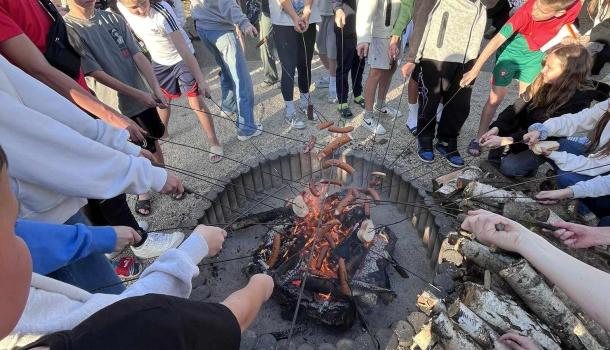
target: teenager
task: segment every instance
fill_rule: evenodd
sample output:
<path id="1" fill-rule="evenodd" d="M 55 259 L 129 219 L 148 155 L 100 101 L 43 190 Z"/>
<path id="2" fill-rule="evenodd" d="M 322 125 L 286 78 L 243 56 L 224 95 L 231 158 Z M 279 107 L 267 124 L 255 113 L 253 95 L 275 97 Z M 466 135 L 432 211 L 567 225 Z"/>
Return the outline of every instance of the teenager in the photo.
<path id="1" fill-rule="evenodd" d="M 316 33 L 316 24 L 320 23 L 321 19 L 318 7 L 318 0 L 269 0 L 273 27 L 275 44 L 282 69 L 281 82 L 281 91 L 285 106 L 285 121 L 291 128 L 302 129 L 306 127 L 302 116 L 306 115 L 308 106 L 311 102 L 310 97 L 311 73 L 311 63 L 315 47 Z M 298 73 L 298 86 L 300 94 L 297 108 L 301 115 L 297 114 L 294 102 L 295 69 Z"/>
<path id="2" fill-rule="evenodd" d="M 337 82 L 336 78 L 337 68 L 337 49 L 338 49 L 334 27 L 335 27 L 335 20 L 333 10 L 333 5 L 331 0 L 323 0 L 319 2 L 319 9 L 321 17 L 321 21 L 318 27 L 318 31 L 316 41 L 316 45 L 319 57 L 326 71 L 325 73 L 315 84 L 316 88 L 328 88 L 328 102 L 332 104 L 337 103 Z"/>
<path id="3" fill-rule="evenodd" d="M 192 288 L 192 279 L 199 274 L 198 263 L 206 256 L 213 256 L 220 252 L 227 232 L 215 227 L 198 226 L 181 246 L 167 252 L 156 261 L 124 292 L 118 295 L 96 293 L 92 294 L 64 283 L 56 281 L 32 272 L 32 263 L 27 246 L 13 233 L 20 206 L 10 190 L 8 171 L 10 167 L 2 148 L 0 148 L 0 282 L 0 308 L 4 312 L 0 322 L 0 348 L 23 346 L 27 349 L 127 349 L 142 350 L 151 348 L 198 349 L 204 347 L 216 349 L 239 349 L 240 335 L 254 320 L 261 306 L 270 296 L 273 289 L 273 279 L 265 275 L 254 275 L 246 287 L 233 293 L 220 303 L 206 303 L 187 300 Z M 147 337 L 133 337 L 144 329 L 154 329 Z"/>
<path id="4" fill-rule="evenodd" d="M 590 106 L 591 102 L 595 100 L 600 101 L 606 99 L 608 95 L 608 86 L 600 83 L 597 88 L 588 79 L 592 61 L 588 52 L 583 46 L 576 44 L 558 46 L 547 53 L 541 72 L 534 82 L 517 99 L 514 104 L 506 108 L 490 126 L 490 130 L 486 132 L 479 141 L 483 147 L 492 148 L 489 153 L 489 161 L 499 166 L 501 173 L 509 177 L 517 177 L 534 175 L 540 165 L 546 161 L 545 157 L 535 155 L 522 141 L 530 125 L 569 113 L 576 113 Z"/>

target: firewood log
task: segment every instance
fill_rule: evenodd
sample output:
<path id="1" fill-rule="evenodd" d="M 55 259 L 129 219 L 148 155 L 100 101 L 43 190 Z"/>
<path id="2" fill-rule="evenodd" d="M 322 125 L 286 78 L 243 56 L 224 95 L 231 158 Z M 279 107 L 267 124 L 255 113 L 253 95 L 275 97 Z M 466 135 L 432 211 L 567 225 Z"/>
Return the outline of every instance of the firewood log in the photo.
<path id="1" fill-rule="evenodd" d="M 433 186 L 433 190 L 435 191 L 437 190 L 449 182 L 454 181 L 456 180 L 459 175 L 461 171 L 462 170 L 457 170 L 450 173 L 443 175 L 432 180 Z"/>
<path id="2" fill-rule="evenodd" d="M 511 191 L 503 189 L 499 189 L 493 186 L 474 181 L 468 184 L 464 189 L 464 196 L 468 198 L 487 199 L 497 203 L 506 203 L 510 201 L 513 201 L 521 203 L 536 203 L 535 200 L 530 198 L 520 191 Z"/>
<path id="3" fill-rule="evenodd" d="M 509 284 L 534 313 L 543 321 L 559 336 L 563 343 L 574 349 L 602 350 L 603 348 L 593 336 L 589 332 L 582 323 L 561 300 L 554 295 L 550 287 L 545 283 L 543 278 L 532 268 L 526 260 L 522 260 L 503 270 L 499 273 Z"/>
<path id="4" fill-rule="evenodd" d="M 250 215 L 239 220 L 234 223 L 230 226 L 230 230 L 235 231 L 243 229 L 260 223 L 264 223 L 272 221 L 277 219 L 282 216 L 288 216 L 292 215 L 292 209 L 288 207 L 279 207 L 281 208 L 272 209 L 268 211 L 263 212 Z"/>
<path id="5" fill-rule="evenodd" d="M 492 252 L 489 247 L 475 241 L 465 238 L 460 238 L 458 241 L 457 246 L 460 253 L 465 257 L 484 269 L 489 270 L 496 273 L 517 262 L 518 259 L 508 255 L 500 253 Z"/>
<path id="6" fill-rule="evenodd" d="M 432 328 L 432 332 L 436 335 L 438 340 L 446 350 L 480 350 L 484 349 L 481 347 L 461 329 L 444 313 L 440 313 L 431 319 Z"/>
<path id="7" fill-rule="evenodd" d="M 430 321 L 422 326 L 421 330 L 413 337 L 413 342 L 411 346 L 410 345 L 410 350 L 418 349 L 425 350 L 431 349 L 437 342 L 437 337 L 432 331 L 432 326 Z"/>
<path id="8" fill-rule="evenodd" d="M 482 169 L 473 166 L 469 166 L 461 170 L 456 180 L 456 186 L 458 190 L 464 189 L 469 183 L 474 181 L 482 177 L 484 173 Z"/>
<path id="9" fill-rule="evenodd" d="M 482 319 L 494 327 L 503 332 L 514 330 L 534 341 L 543 350 L 555 349 L 557 350 L 561 349 L 560 340 L 553 334 L 549 328 L 528 313 L 513 300 L 507 296 L 499 295 L 492 291 L 485 289 L 480 285 L 469 282 L 464 283 L 464 291 L 461 299 L 463 304 L 469 308 Z"/>
<path id="10" fill-rule="evenodd" d="M 528 203 L 508 202 L 504 205 L 502 215 L 508 218 L 519 222 L 523 224 L 527 227 L 531 226 L 532 223 L 538 222 L 551 224 L 561 218 L 547 206 L 536 203 Z"/>
<path id="11" fill-rule="evenodd" d="M 509 348 L 499 341 L 499 334 L 493 329 L 483 320 L 467 307 L 458 299 L 448 307 L 448 315 L 459 327 L 482 347 L 486 349 L 508 350 Z"/>
<path id="12" fill-rule="evenodd" d="M 418 295 L 417 301 L 417 305 L 418 309 L 428 316 L 442 312 L 447 312 L 445 304 L 435 295 L 429 291 L 425 291 Z"/>
<path id="13" fill-rule="evenodd" d="M 456 181 L 455 180 L 451 180 L 433 192 L 433 196 L 441 200 L 442 201 L 447 201 L 451 199 L 455 194 L 459 192 L 459 190 L 456 185 Z"/>

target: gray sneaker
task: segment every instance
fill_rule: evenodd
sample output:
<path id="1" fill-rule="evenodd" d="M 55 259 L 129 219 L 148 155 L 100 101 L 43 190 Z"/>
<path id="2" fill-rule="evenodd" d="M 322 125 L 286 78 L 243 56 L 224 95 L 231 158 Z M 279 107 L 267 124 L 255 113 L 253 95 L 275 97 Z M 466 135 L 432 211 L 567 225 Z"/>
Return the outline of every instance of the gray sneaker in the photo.
<path id="1" fill-rule="evenodd" d="M 318 88 L 328 88 L 330 83 L 329 80 L 328 76 L 324 76 L 315 82 L 315 87 Z"/>
<path id="2" fill-rule="evenodd" d="M 239 141 L 246 141 L 251 138 L 261 135 L 263 131 L 263 125 L 260 123 L 256 123 L 256 130 L 253 134 L 249 135 L 238 135 L 237 137 Z"/>
<path id="3" fill-rule="evenodd" d="M 362 123 L 361 125 L 368 129 L 370 131 L 374 134 L 379 135 L 383 135 L 386 133 L 386 129 L 376 120 L 371 118 L 372 119 L 363 119 Z"/>
<path id="4" fill-rule="evenodd" d="M 285 117 L 285 121 L 289 124 L 291 128 L 298 129 L 304 129 L 306 126 L 304 122 L 299 118 L 297 113 L 295 112 L 290 115 L 286 114 Z"/>
<path id="5" fill-rule="evenodd" d="M 392 107 L 386 105 L 382 107 L 379 107 L 376 103 L 374 106 L 374 110 L 381 113 L 391 117 L 394 118 L 400 118 L 404 115 L 398 110 Z"/>

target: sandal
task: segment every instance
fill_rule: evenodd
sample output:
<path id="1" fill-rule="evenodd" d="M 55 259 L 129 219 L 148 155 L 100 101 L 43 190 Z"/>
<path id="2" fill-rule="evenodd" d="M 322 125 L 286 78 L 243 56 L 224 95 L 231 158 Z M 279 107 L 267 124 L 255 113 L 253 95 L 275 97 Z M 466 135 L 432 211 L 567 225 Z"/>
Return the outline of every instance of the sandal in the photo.
<path id="1" fill-rule="evenodd" d="M 210 146 L 209 161 L 212 163 L 217 163 L 223 160 L 224 152 L 223 147 L 214 145 L 215 146 Z"/>
<path id="2" fill-rule="evenodd" d="M 467 153 L 472 156 L 475 157 L 476 157 L 480 156 L 481 152 L 481 150 L 480 145 L 478 141 L 474 139 L 472 139 L 469 144 L 468 147 Z"/>
<path id="3" fill-rule="evenodd" d="M 136 213 L 141 216 L 149 216 L 151 213 L 151 207 L 152 209 L 151 202 L 151 198 L 147 198 L 149 199 L 139 199 L 136 201 L 135 208 Z M 143 210 L 148 212 L 143 212 Z"/>

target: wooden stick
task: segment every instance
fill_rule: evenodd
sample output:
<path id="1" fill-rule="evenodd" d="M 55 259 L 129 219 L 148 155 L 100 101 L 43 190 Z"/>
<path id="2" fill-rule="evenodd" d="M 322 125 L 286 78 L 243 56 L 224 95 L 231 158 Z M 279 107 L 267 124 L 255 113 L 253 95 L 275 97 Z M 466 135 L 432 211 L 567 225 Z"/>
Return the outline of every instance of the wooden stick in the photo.
<path id="1" fill-rule="evenodd" d="M 552 291 L 541 276 L 529 265 L 526 260 L 522 259 L 515 264 L 499 272 L 500 276 L 504 278 L 515 291 L 534 313 L 552 329 L 561 339 L 566 345 L 573 349 L 601 350 L 603 348 L 593 336 L 589 332 L 582 323 L 561 300 L 554 295 Z"/>

